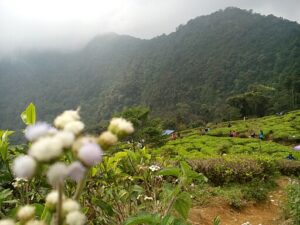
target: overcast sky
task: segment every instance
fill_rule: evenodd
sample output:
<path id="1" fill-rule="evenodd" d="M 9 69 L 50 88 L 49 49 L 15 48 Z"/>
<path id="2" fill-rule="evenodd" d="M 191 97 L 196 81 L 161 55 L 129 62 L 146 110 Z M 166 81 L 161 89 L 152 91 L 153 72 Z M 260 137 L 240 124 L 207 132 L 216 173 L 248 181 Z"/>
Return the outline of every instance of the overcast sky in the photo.
<path id="1" fill-rule="evenodd" d="M 38 49 L 55 48 L 68 49 L 81 46 L 93 37 L 98 34 L 110 32 L 115 32 L 121 34 L 128 34 L 137 37 L 148 39 L 163 33 L 167 34 L 174 31 L 179 24 L 184 24 L 189 20 L 201 15 L 206 15 L 229 6 L 234 6 L 246 9 L 252 9 L 256 12 L 267 15 L 270 14 L 288 19 L 300 23 L 300 0 L 0 0 L 0 53 L 9 53 L 19 49 Z"/>

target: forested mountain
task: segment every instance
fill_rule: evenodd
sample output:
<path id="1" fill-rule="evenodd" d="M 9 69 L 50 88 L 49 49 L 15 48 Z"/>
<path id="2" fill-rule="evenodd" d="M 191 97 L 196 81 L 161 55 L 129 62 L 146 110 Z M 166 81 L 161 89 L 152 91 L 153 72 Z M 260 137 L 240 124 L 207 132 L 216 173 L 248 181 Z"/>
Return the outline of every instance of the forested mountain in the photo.
<path id="1" fill-rule="evenodd" d="M 300 24 L 270 15 L 264 16 L 236 8 L 228 8 L 206 16 L 201 16 L 190 21 L 185 25 L 181 25 L 172 34 L 159 36 L 150 40 L 143 40 L 128 36 L 109 34 L 98 36 L 91 41 L 81 50 L 70 53 L 46 52 L 31 52 L 13 59 L 3 59 L 0 63 L 0 129 L 21 127 L 18 115 L 31 100 L 37 105 L 39 120 L 52 120 L 54 115 L 66 109 L 81 106 L 84 119 L 92 130 L 101 122 L 126 106 L 141 105 L 149 106 L 153 114 L 180 123 L 226 120 L 243 115 L 261 115 L 296 108 L 300 105 Z"/>

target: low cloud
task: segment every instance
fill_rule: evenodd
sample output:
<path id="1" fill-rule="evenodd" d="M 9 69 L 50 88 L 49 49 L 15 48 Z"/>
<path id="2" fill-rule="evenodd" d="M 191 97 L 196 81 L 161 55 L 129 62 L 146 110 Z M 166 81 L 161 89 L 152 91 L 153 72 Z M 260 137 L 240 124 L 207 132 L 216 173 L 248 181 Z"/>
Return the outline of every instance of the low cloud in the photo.
<path id="1" fill-rule="evenodd" d="M 163 33 L 167 34 L 174 31 L 179 24 L 184 24 L 189 20 L 198 16 L 209 14 L 220 9 L 223 9 L 229 6 L 234 6 L 246 9 L 252 9 L 256 12 L 267 15 L 272 14 L 276 16 L 283 17 L 293 21 L 300 21 L 300 13 L 299 15 L 300 4 L 299 0 L 209 0 L 145 0 L 66 0 L 0 0 L 0 53 L 7 54 L 17 51 L 31 49 L 39 50 L 48 49 L 60 49 L 65 50 L 77 48 L 82 46 L 97 34 L 112 32 L 131 35 L 136 37 L 149 39 Z"/>

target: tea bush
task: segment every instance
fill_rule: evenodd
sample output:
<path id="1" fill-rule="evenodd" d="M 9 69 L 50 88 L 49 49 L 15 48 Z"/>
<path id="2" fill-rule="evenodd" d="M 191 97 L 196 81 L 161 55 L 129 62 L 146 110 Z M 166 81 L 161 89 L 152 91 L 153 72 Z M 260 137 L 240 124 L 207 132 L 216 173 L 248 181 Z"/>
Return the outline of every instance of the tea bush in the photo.
<path id="1" fill-rule="evenodd" d="M 199 160 L 189 160 L 190 165 L 194 168 L 195 171 L 203 173 L 213 185 L 222 185 L 230 183 L 246 183 L 251 181 L 254 179 L 267 179 L 271 176 L 275 175 L 277 170 L 276 168 L 276 164 L 273 160 L 265 159 L 253 159 L 249 158 L 225 157 L 220 158 L 215 158 Z"/>

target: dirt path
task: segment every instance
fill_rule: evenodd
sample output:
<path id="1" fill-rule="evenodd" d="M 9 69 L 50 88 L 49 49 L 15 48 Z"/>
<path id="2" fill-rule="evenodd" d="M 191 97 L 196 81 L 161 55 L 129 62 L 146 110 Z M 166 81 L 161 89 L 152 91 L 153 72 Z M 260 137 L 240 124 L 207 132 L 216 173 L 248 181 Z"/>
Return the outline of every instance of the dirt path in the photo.
<path id="1" fill-rule="evenodd" d="M 239 211 L 233 210 L 226 202 L 219 199 L 211 203 L 207 206 L 203 207 L 196 207 L 191 210 L 189 216 L 189 221 L 194 225 L 212 225 L 213 219 L 217 216 L 219 216 L 221 220 L 221 225 L 240 225 L 244 223 L 248 222 L 252 225 L 281 225 L 280 219 L 282 211 L 281 204 L 285 197 L 284 192 L 285 188 L 289 182 L 289 178 L 285 177 L 281 177 L 281 178 L 277 180 L 278 185 L 277 189 L 269 193 L 269 198 L 266 203 L 260 204 L 250 204 L 246 206 L 243 210 Z"/>

